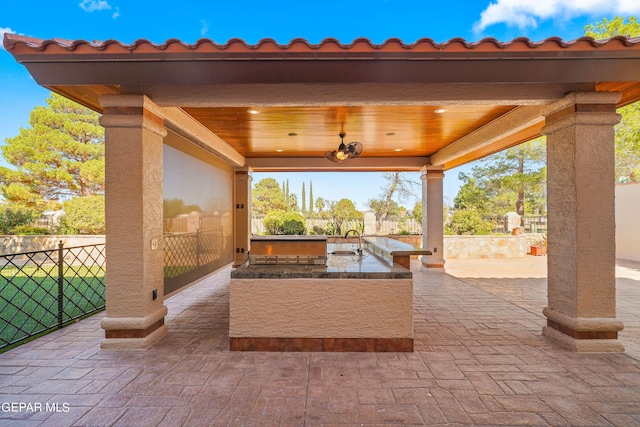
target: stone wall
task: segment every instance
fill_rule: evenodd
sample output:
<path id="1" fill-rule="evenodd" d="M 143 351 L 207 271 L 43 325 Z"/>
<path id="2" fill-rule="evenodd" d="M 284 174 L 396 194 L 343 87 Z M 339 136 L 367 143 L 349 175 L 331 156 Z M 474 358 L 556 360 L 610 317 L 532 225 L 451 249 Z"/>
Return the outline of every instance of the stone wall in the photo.
<path id="1" fill-rule="evenodd" d="M 70 247 L 99 244 L 105 243 L 105 235 L 44 235 L 24 236 L 6 235 L 0 237 L 0 255 L 39 251 L 57 249 L 60 241 L 62 241 L 65 247 Z"/>
<path id="2" fill-rule="evenodd" d="M 496 259 L 517 258 L 524 257 L 529 251 L 531 244 L 538 244 L 542 242 L 544 234 L 540 233 L 528 233 L 517 235 L 485 235 L 479 236 L 459 235 L 448 235 L 444 236 L 444 259 L 468 259 L 489 258 Z M 395 239 L 418 247 L 422 246 L 422 235 L 392 235 L 391 237 Z"/>
<path id="3" fill-rule="evenodd" d="M 521 258 L 525 256 L 529 251 L 531 244 L 541 243 L 543 239 L 543 234 L 539 233 L 528 233 L 526 234 L 514 235 L 464 236 L 445 236 L 444 240 L 445 250 L 445 259 L 477 259 L 481 258 L 494 259 Z"/>

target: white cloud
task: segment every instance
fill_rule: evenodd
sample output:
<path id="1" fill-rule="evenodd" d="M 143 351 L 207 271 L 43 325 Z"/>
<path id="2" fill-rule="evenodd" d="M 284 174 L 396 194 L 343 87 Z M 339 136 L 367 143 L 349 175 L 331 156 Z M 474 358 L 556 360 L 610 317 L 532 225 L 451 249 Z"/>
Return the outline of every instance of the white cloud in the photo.
<path id="1" fill-rule="evenodd" d="M 117 19 L 120 15 L 119 7 L 115 7 L 115 11 L 112 15 L 112 19 Z"/>
<path id="2" fill-rule="evenodd" d="M 536 0 L 495 0 L 481 13 L 480 20 L 474 25 L 475 31 L 481 31 L 492 25 L 502 23 L 522 29 L 529 27 L 537 27 L 539 21 L 556 18 L 563 19 L 568 19 L 579 16 L 630 15 L 640 14 L 640 1 L 635 0 Z"/>
<path id="3" fill-rule="evenodd" d="M 83 0 L 79 5 L 84 11 L 89 12 L 99 11 L 106 10 L 111 10 L 112 7 L 109 4 L 107 0 Z"/>
<path id="4" fill-rule="evenodd" d="M 5 28 L 1 27 L 0 28 L 0 50 L 5 50 L 3 45 L 3 41 L 5 33 L 17 34 L 17 32 L 8 27 Z"/>
<path id="5" fill-rule="evenodd" d="M 209 28 L 209 24 L 207 21 L 203 20 L 200 21 L 201 25 L 201 28 L 200 33 L 202 37 L 205 37 L 207 35 Z"/>

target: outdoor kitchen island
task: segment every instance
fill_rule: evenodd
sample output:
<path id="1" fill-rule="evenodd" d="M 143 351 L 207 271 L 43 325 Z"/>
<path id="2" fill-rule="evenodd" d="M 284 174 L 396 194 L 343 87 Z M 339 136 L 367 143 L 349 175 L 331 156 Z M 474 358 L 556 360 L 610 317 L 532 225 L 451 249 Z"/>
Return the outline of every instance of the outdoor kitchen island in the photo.
<path id="1" fill-rule="evenodd" d="M 250 255 L 248 263 L 232 271 L 230 287 L 230 350 L 235 351 L 310 351 L 413 352 L 413 282 L 411 270 L 391 262 L 365 249 L 358 253 L 357 244 L 327 244 L 326 264 L 276 264 L 252 264 Z M 304 240 L 306 236 L 296 236 L 295 241 Z"/>

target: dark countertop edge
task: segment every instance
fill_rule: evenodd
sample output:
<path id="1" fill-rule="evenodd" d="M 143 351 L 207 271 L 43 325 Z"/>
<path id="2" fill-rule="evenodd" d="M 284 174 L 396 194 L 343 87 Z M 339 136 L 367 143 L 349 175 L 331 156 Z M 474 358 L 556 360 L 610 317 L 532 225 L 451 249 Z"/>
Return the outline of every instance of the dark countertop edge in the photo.
<path id="1" fill-rule="evenodd" d="M 231 279 L 296 279 L 300 278 L 311 279 L 390 279 L 394 280 L 399 279 L 413 279 L 412 271 L 394 272 L 334 272 L 312 271 L 276 271 L 250 270 L 245 267 L 240 267 L 231 272 Z"/>
<path id="2" fill-rule="evenodd" d="M 311 236 L 303 235 L 305 236 L 299 235 L 272 235 L 270 236 L 252 236 L 249 240 L 257 240 L 268 241 L 272 240 L 281 241 L 285 240 L 300 241 L 326 241 L 328 236 Z"/>

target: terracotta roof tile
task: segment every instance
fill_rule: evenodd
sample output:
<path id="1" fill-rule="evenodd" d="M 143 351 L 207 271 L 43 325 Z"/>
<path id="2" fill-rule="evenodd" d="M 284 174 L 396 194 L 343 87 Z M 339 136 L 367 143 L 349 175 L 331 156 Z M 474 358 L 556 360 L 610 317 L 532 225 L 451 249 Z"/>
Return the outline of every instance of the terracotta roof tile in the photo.
<path id="1" fill-rule="evenodd" d="M 243 40 L 235 38 L 221 44 L 208 39 L 201 39 L 192 44 L 185 43 L 177 39 L 170 39 L 161 44 L 157 44 L 145 39 L 139 39 L 129 45 L 116 40 L 96 41 L 55 39 L 47 40 L 6 33 L 3 46 L 9 51 L 19 50 L 23 53 L 45 52 L 49 54 L 62 53 L 102 53 L 113 54 L 132 53 L 136 54 L 165 53 L 197 53 L 244 54 L 342 54 L 411 53 L 478 52 L 519 52 L 534 51 L 541 52 L 567 50 L 575 51 L 590 50 L 617 50 L 627 48 L 640 48 L 640 37 L 632 38 L 624 36 L 618 36 L 602 40 L 596 40 L 590 37 L 583 37 L 569 41 L 565 41 L 558 37 L 552 37 L 536 42 L 524 37 L 516 38 L 508 42 L 501 42 L 493 38 L 486 38 L 476 42 L 468 42 L 461 38 L 455 38 L 443 43 L 437 43 L 432 39 L 424 38 L 408 44 L 397 38 L 391 38 L 378 45 L 366 38 L 358 38 L 347 44 L 332 38 L 328 38 L 315 45 L 302 38 L 293 39 L 287 44 L 280 44 L 272 39 L 263 39 L 255 44 L 248 44 Z"/>

